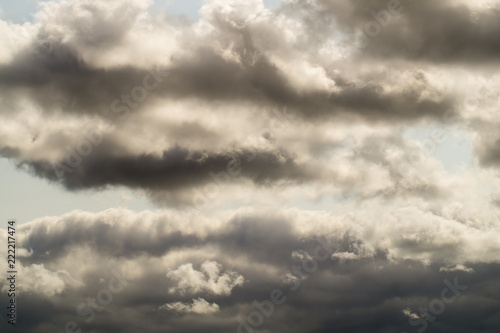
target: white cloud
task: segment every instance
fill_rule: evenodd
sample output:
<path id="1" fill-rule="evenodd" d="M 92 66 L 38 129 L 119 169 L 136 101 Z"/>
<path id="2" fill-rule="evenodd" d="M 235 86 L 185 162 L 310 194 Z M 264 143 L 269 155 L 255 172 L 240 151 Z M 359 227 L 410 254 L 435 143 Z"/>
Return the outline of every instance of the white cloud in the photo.
<path id="1" fill-rule="evenodd" d="M 173 311 L 179 313 L 186 313 L 207 314 L 211 314 L 219 311 L 219 306 L 215 303 L 208 303 L 205 299 L 201 298 L 196 298 L 198 299 L 193 299 L 193 303 L 185 303 L 179 302 L 167 303 L 163 305 L 158 309 L 163 310 Z"/>
<path id="2" fill-rule="evenodd" d="M 332 254 L 330 257 L 338 259 L 342 261 L 355 260 L 360 258 L 360 256 L 354 253 L 350 252 L 339 252 Z"/>
<path id="3" fill-rule="evenodd" d="M 453 272 L 460 271 L 469 273 L 473 273 L 474 271 L 474 269 L 466 267 L 466 266 L 462 264 L 458 264 L 454 266 L 442 267 L 441 267 L 439 271 L 442 272 L 442 271 L 447 272 Z"/>
<path id="4" fill-rule="evenodd" d="M 416 320 L 417 320 L 421 317 L 417 314 L 412 312 L 409 308 L 406 308 L 402 310 L 403 314 L 411 319 Z"/>
<path id="5" fill-rule="evenodd" d="M 182 294 L 194 294 L 206 292 L 218 295 L 230 295 L 233 288 L 242 285 L 244 281 L 243 276 L 233 271 L 228 271 L 221 273 L 222 266 L 216 262 L 207 260 L 201 264 L 200 271 L 198 271 L 193 268 L 193 264 L 190 263 L 182 265 L 176 269 L 167 273 L 167 277 L 178 283 L 176 287 L 169 288 L 170 293 L 178 292 Z"/>
<path id="6" fill-rule="evenodd" d="M 62 270 L 54 271 L 45 268 L 44 264 L 34 264 L 32 265 L 24 266 L 18 265 L 19 274 L 20 278 L 17 285 L 18 291 L 22 294 L 32 292 L 42 294 L 49 297 L 62 293 L 66 288 L 71 280 L 72 280 L 70 274 L 66 271 Z M 7 284 L 2 287 L 2 292 L 6 292 L 9 288 Z"/>

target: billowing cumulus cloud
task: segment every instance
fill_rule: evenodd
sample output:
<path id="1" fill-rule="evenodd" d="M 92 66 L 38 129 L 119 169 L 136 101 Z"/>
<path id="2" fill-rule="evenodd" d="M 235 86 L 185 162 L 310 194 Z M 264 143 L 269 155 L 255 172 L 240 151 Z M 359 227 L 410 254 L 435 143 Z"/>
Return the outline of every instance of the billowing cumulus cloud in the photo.
<path id="1" fill-rule="evenodd" d="M 445 325 L 450 331 L 494 329 L 495 319 L 487 314 L 495 311 L 495 278 L 498 273 L 498 224 L 490 226 L 464 225 L 458 220 L 421 213 L 415 209 L 396 209 L 390 214 L 378 214 L 374 221 L 364 216 L 374 209 L 367 209 L 347 216 L 295 210 L 263 214 L 246 210 L 207 216 L 170 211 L 134 213 L 123 210 L 111 210 L 96 214 L 74 212 L 61 217 L 44 218 L 18 227 L 19 248 L 25 250 L 25 255 L 20 259 L 26 273 L 31 271 L 39 277 L 32 287 L 19 290 L 19 299 L 32 304 L 46 303 L 51 310 L 42 321 L 22 322 L 25 332 L 61 329 L 67 321 L 75 321 L 82 329 L 100 331 L 110 327 L 133 327 L 137 330 L 160 331 L 168 327 L 181 331 L 201 329 L 236 331 L 243 320 L 248 326 L 253 322 L 250 315 L 256 310 L 268 314 L 273 298 L 272 312 L 262 325 L 262 329 L 279 329 L 316 332 L 331 326 L 341 326 L 347 333 L 375 325 L 378 332 L 389 326 L 407 329 Z M 424 317 L 418 310 L 439 298 L 444 287 L 446 300 L 452 299 L 439 317 L 442 322 L 417 321 Z M 60 286 L 44 284 L 43 274 L 57 274 L 66 282 Z M 289 313 L 297 315 L 297 321 L 282 320 Z M 460 312 L 465 318 L 459 322 L 452 319 Z M 97 301 L 93 311 L 86 298 Z M 360 320 L 369 314 L 375 318 L 367 322 Z M 23 309 L 26 315 L 37 309 L 28 307 Z M 282 294 L 270 295 L 274 290 L 280 290 Z M 122 319 L 115 322 L 113 312 Z M 317 327 L 308 325 L 312 319 Z"/>
<path id="2" fill-rule="evenodd" d="M 256 0 L 252 7 L 239 2 L 213 1 L 205 5 L 199 22 L 187 27 L 177 27 L 172 22 L 164 21 L 147 13 L 145 6 L 133 1 L 129 3 L 111 2 L 100 7 L 83 0 L 44 5 L 44 14 L 49 17 L 40 18 L 31 40 L 22 51 L 22 55 L 14 57 L 0 67 L 0 78 L 6 85 L 2 92 L 9 103 L 15 104 L 19 89 L 25 90 L 25 95 L 49 112 L 63 108 L 65 112 L 87 113 L 104 115 L 110 111 L 121 114 L 142 104 L 151 104 L 155 98 L 170 100 L 197 98 L 207 102 L 226 101 L 248 102 L 264 105 L 286 105 L 303 117 L 315 119 L 345 114 L 352 114 L 371 119 L 412 119 L 426 117 L 439 118 L 454 106 L 450 96 L 441 94 L 428 83 L 418 78 L 399 86 L 399 93 L 394 83 L 383 79 L 375 81 L 350 73 L 330 72 L 331 63 L 326 58 L 318 60 L 315 53 L 305 50 L 293 40 L 282 40 L 283 48 L 290 48 L 291 54 L 283 54 L 271 46 L 278 33 L 308 33 L 304 30 L 291 28 L 303 24 L 300 18 L 288 17 L 287 11 L 273 13 Z M 159 45 L 170 45 L 156 50 L 147 47 L 141 51 L 150 52 L 147 62 L 139 56 L 125 60 L 116 54 L 138 49 L 137 40 L 141 36 L 157 36 L 161 32 L 168 37 L 157 37 Z M 105 10 L 110 15 L 93 14 Z M 68 15 L 82 19 L 67 20 Z M 71 101 L 70 105 L 62 105 L 61 101 Z M 187 45 L 186 38 L 196 41 Z M 120 10 L 124 6 L 128 7 L 125 13 Z M 287 65 L 297 63 L 291 68 Z"/>
<path id="3" fill-rule="evenodd" d="M 258 158 L 236 178 L 249 179 L 257 184 L 273 185 L 278 181 L 293 183 L 334 179 L 325 164 L 296 162 L 290 145 L 282 139 L 277 146 L 275 141 L 295 131 L 306 122 L 326 121 L 335 128 L 353 120 L 374 122 L 388 127 L 428 120 L 442 122 L 459 111 L 459 92 L 444 88 L 434 75 L 435 69 L 427 66 L 411 69 L 401 64 L 393 64 L 388 69 L 375 66 L 360 67 L 352 57 L 359 49 L 326 38 L 332 26 L 338 26 L 337 34 L 350 24 L 344 19 L 334 20 L 343 11 L 352 16 L 351 24 L 358 22 L 362 6 L 376 6 L 377 2 L 339 5 L 324 2 L 285 2 L 281 8 L 270 11 L 259 1 L 244 4 L 238 1 L 211 1 L 202 6 L 200 21 L 189 24 L 177 24 L 170 16 L 157 16 L 147 10 L 148 1 L 110 2 L 98 6 L 92 2 L 75 0 L 42 4 L 38 15 L 25 34 L 27 41 L 22 47 L 10 48 L 11 56 L 0 65 L 1 94 L 6 104 L 6 124 L 0 135 L 6 139 L 0 151 L 39 176 L 58 182 L 70 189 L 99 188 L 116 185 L 146 190 L 156 201 L 193 202 L 192 187 L 207 184 L 210 172 L 219 170 L 232 159 L 255 153 Z M 275 144 L 274 151 L 249 152 L 257 148 L 249 139 Z M 14 117 L 21 112 L 20 120 L 28 117 L 48 122 L 45 126 L 21 123 Z M 286 108 L 287 112 L 269 122 L 269 109 Z M 82 121 L 93 135 L 85 135 L 79 128 Z M 285 132 L 276 134 L 270 126 L 277 123 Z M 16 25 L 6 24 L 5 29 L 11 34 L 16 33 Z M 311 18 L 317 16 L 319 20 L 312 26 Z M 71 123 L 78 131 L 66 130 Z M 421 7 L 432 9 L 432 5 L 427 3 Z M 65 123 L 58 124 L 62 116 Z"/>
<path id="4" fill-rule="evenodd" d="M 345 33 L 344 39 L 351 38 L 349 31 L 374 18 L 366 13 L 388 5 L 380 1 L 350 3 L 313 1 L 309 2 L 285 1 L 280 9 L 266 9 L 259 0 L 250 5 L 234 1 L 226 2 L 210 1 L 201 10 L 201 20 L 190 24 L 177 24 L 171 17 L 155 15 L 147 10 L 148 2 L 131 1 L 122 14 L 123 2 L 109 2 L 99 5 L 84 0 L 44 3 L 36 19 L 24 33 L 25 44 L 10 48 L 11 56 L 0 64 L 1 95 L 5 105 L 5 122 L 0 135 L 5 140 L 0 150 L 2 155 L 15 160 L 40 176 L 60 183 L 71 189 L 88 188 L 104 188 L 109 185 L 126 186 L 157 192 L 158 187 L 179 193 L 166 195 L 151 193 L 158 200 L 182 202 L 194 200 L 179 187 L 200 186 L 210 180 L 207 173 L 256 148 L 249 138 L 275 145 L 275 151 L 256 152 L 262 162 L 244 169 L 241 177 L 260 183 L 273 184 L 277 180 L 297 182 L 322 178 L 326 166 L 295 163 L 291 145 L 283 139 L 307 123 L 324 122 L 333 129 L 341 129 L 348 121 L 373 122 L 383 127 L 430 121 L 444 123 L 461 111 L 463 88 L 458 89 L 450 76 L 431 63 L 424 62 L 417 67 L 407 66 L 405 61 L 359 60 L 355 54 L 376 55 L 379 44 L 405 31 L 418 36 L 401 40 L 414 44 L 413 39 L 423 40 L 422 49 L 436 51 L 448 43 L 432 42 L 435 34 L 425 32 L 432 27 L 423 23 L 430 13 L 460 16 L 457 11 L 467 12 L 472 25 L 491 39 L 489 23 L 478 19 L 478 15 L 495 15 L 495 6 L 425 2 L 421 4 L 404 3 L 402 17 L 384 28 L 370 46 L 361 50 L 353 45 L 348 46 L 336 35 Z M 436 31 L 462 36 L 451 24 L 449 28 L 434 27 Z M 494 159 L 494 148 L 489 148 L 482 159 L 486 164 Z M 10 34 L 19 33 L 17 25 L 6 23 L 4 29 Z M 486 53 L 485 47 L 470 47 L 466 44 L 463 49 Z M 81 130 L 81 122 L 86 123 L 86 133 L 94 133 L 92 139 Z M 277 117 L 270 110 L 283 109 L 287 112 Z M 36 124 L 23 122 L 25 118 L 37 119 Z M 311 175 L 311 168 L 318 169 L 317 178 Z M 275 134 L 272 125 L 285 131 Z M 202 163 L 196 156 L 207 155 Z M 396 42 L 386 42 L 400 50 Z M 405 24 L 425 27 L 400 27 Z M 272 162 L 283 157 L 287 162 Z M 448 25 L 449 20 L 435 20 Z M 67 20 L 68 14 L 78 19 Z"/>
<path id="5" fill-rule="evenodd" d="M 193 264 L 185 264 L 167 273 L 167 277 L 177 282 L 178 283 L 177 287 L 173 287 L 169 289 L 169 292 L 174 293 L 178 292 L 182 294 L 188 293 L 195 294 L 202 292 L 207 292 L 219 295 L 230 295 L 232 289 L 235 287 L 243 284 L 244 277 L 235 272 L 225 272 L 221 274 L 221 267 L 217 262 L 205 261 L 200 265 L 200 271 L 193 269 Z"/>

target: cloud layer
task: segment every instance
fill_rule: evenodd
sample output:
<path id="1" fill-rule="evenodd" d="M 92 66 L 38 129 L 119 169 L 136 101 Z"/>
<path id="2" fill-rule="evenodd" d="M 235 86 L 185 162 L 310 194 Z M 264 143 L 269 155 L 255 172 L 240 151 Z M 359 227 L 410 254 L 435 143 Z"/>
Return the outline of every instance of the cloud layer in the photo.
<path id="1" fill-rule="evenodd" d="M 60 186 L 63 190 L 93 193 L 125 186 L 159 206 L 157 211 L 134 212 L 121 208 L 95 213 L 76 211 L 60 216 L 42 217 L 18 227 L 20 329 L 23 333 L 65 331 L 66 325 L 87 332 L 369 332 L 497 332 L 500 325 L 498 290 L 500 224 L 498 219 L 500 154 L 498 128 L 500 77 L 497 73 L 500 45 L 499 1 L 364 0 L 360 1 L 284 0 L 278 8 L 268 9 L 261 0 L 206 0 L 196 22 L 152 9 L 152 1 L 134 0 L 115 1 L 65 0 L 42 2 L 33 22 L 20 25 L 0 20 L 5 46 L 0 49 L 0 157 L 11 159 L 22 171 Z M 470 164 L 449 168 L 454 152 L 444 151 L 459 134 L 470 142 Z M 410 137 L 410 132 L 431 133 L 421 140 Z M 0 287 L 3 293 L 10 287 L 2 279 Z"/>
<path id="2" fill-rule="evenodd" d="M 264 214 L 245 210 L 208 217 L 171 211 L 134 213 L 124 210 L 111 210 L 96 214 L 74 212 L 58 218 L 44 218 L 18 227 L 18 239 L 23 280 L 19 281 L 19 302 L 34 304 L 23 308 L 23 316 L 31 316 L 38 303 L 49 304 L 43 318 L 18 322 L 25 332 L 60 330 L 67 321 L 75 321 L 81 329 L 99 332 L 111 327 L 162 332 L 167 327 L 177 331 L 188 331 L 197 329 L 237 331 L 239 318 L 247 318 L 256 308 L 255 302 L 260 304 L 270 300 L 270 293 L 277 288 L 282 291 L 287 301 L 276 305 L 272 316 L 266 319 L 264 330 L 280 329 L 316 332 L 335 325 L 348 333 L 371 327 L 380 332 L 390 327 L 410 329 L 418 327 L 405 316 L 405 308 L 416 314 L 420 306 L 427 306 L 446 286 L 443 281 L 458 278 L 458 285 L 468 287 L 456 301 L 449 304 L 433 329 L 456 331 L 493 331 L 496 326 L 495 278 L 498 273 L 498 224 L 490 229 L 466 226 L 458 221 L 430 215 L 415 209 L 399 210 L 373 220 L 366 217 L 373 209 L 346 216 L 296 210 Z M 86 305 L 86 298 L 102 299 L 92 317 Z M 108 302 L 103 290 L 112 290 L 112 300 Z M 296 315 L 296 320 L 284 320 L 290 314 Z M 32 284 L 26 279 L 31 276 L 36 277 Z M 460 313 L 461 321 L 451 320 Z M 114 323 L 114 314 L 122 319 Z"/>

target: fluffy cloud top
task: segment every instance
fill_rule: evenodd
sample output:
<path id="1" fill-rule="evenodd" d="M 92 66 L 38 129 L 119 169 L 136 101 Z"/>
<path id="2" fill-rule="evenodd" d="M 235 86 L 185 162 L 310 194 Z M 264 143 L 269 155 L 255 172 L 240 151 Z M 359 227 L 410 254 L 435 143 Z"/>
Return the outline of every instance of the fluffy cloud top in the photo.
<path id="1" fill-rule="evenodd" d="M 200 271 L 195 270 L 192 264 L 185 264 L 167 273 L 167 277 L 177 282 L 179 286 L 170 288 L 169 292 L 173 293 L 178 292 L 182 294 L 196 294 L 206 292 L 218 295 L 230 295 L 233 288 L 242 285 L 244 281 L 244 277 L 235 272 L 228 271 L 221 274 L 221 267 L 217 262 L 211 261 L 204 261 L 200 267 Z"/>

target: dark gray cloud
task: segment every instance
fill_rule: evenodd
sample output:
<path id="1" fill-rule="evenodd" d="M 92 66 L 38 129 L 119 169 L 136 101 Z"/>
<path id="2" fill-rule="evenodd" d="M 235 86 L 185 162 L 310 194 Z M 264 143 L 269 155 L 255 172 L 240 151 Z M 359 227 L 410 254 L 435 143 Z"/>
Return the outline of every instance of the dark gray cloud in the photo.
<path id="1" fill-rule="evenodd" d="M 145 66 L 123 65 L 104 67 L 89 63 L 87 52 L 89 49 L 104 57 L 108 48 L 125 43 L 124 36 L 132 30 L 138 14 L 120 16 L 120 21 L 112 23 L 101 15 L 92 15 L 92 22 L 84 22 L 92 31 L 83 33 L 84 28 L 57 15 L 54 19 L 58 24 L 70 27 L 67 39 L 50 29 L 50 22 L 40 28 L 34 40 L 16 54 L 12 61 L 0 65 L 0 80 L 3 96 L 14 105 L 20 90 L 49 112 L 57 111 L 98 114 L 112 116 L 114 111 L 137 104 L 129 94 L 134 87 L 143 85 L 146 76 L 148 85 L 156 87 L 149 92 L 146 100 L 140 102 L 141 108 L 160 97 L 164 106 L 173 100 L 195 98 L 210 102 L 224 101 L 286 106 L 305 118 L 322 118 L 348 114 L 353 114 L 367 120 L 400 121 L 429 117 L 441 121 L 444 113 L 455 108 L 453 96 L 442 95 L 437 98 L 423 97 L 423 90 L 436 90 L 427 83 L 419 87 L 409 83 L 401 83 L 407 88 L 404 93 L 394 92 L 386 88 L 386 82 L 373 80 L 359 84 L 345 84 L 350 80 L 337 75 L 328 79 L 335 80 L 336 90 L 314 89 L 307 92 L 301 91 L 292 83 L 293 79 L 285 69 L 279 67 L 267 53 L 274 50 L 262 42 L 269 27 L 247 26 L 235 27 L 231 24 L 232 20 L 215 12 L 204 18 L 214 26 L 215 32 L 208 36 L 209 40 L 198 38 L 197 43 L 181 43 L 176 51 L 169 54 L 155 56 L 159 64 L 169 60 L 171 65 L 161 65 L 158 86 L 150 75 L 154 68 L 145 71 Z M 312 17 L 322 17 L 330 15 L 336 19 L 347 13 L 335 10 L 328 12 L 328 6 L 338 5 L 318 2 L 326 13 L 316 11 L 309 6 L 291 3 L 282 8 L 283 14 L 298 6 Z M 362 22 L 363 9 L 381 5 L 383 1 L 369 2 L 364 1 L 350 9 L 348 22 L 355 24 Z M 419 17 L 425 18 L 439 5 L 422 4 L 411 4 L 408 15 L 418 21 Z M 310 59 L 314 56 L 314 51 L 298 45 L 291 45 L 292 50 L 301 52 Z M 233 56 L 229 59 L 215 49 L 214 45 L 233 45 L 227 49 Z M 328 73 L 331 63 L 318 60 L 314 65 L 321 67 Z M 322 19 L 310 29 L 321 30 Z M 423 50 L 436 50 L 434 46 L 424 45 Z M 128 20 L 132 25 L 125 30 L 123 22 Z M 308 38 L 314 39 L 317 31 L 311 31 Z M 185 37 L 194 37 L 186 27 Z M 412 44 L 412 40 L 403 35 L 402 39 Z M 311 20 L 307 14 L 298 20 Z M 409 27 L 409 31 L 414 32 L 422 30 Z M 288 60 L 295 61 L 295 55 L 291 54 Z M 304 43 L 309 44 L 315 41 L 306 39 Z M 437 41 L 436 46 L 448 45 Z M 102 25 L 111 29 L 98 29 Z M 127 93 L 130 102 L 125 102 Z M 419 7 L 429 8 L 427 12 Z M 449 22 L 445 20 L 434 20 L 440 22 Z M 458 54 L 453 49 L 450 54 Z"/>
<path id="2" fill-rule="evenodd" d="M 319 31 L 323 38 L 334 29 L 341 29 L 351 34 L 351 40 L 353 44 L 361 45 L 360 56 L 374 56 L 387 59 L 396 58 L 404 58 L 410 60 L 438 62 L 460 62 L 481 65 L 485 62 L 497 63 L 500 53 L 500 8 L 497 3 L 476 3 L 464 1 L 439 1 L 425 0 L 416 2 L 407 0 L 395 1 L 384 0 L 340 1 L 319 0 L 313 2 L 318 6 L 311 6 L 309 2 L 294 1 L 284 6 L 284 10 L 295 10 L 299 8 L 309 12 L 310 31 Z M 354 36 L 355 31 L 363 31 L 364 37 Z M 391 14 L 390 7 L 398 10 L 401 14 Z"/>
<path id="3" fill-rule="evenodd" d="M 194 50 L 194 57 L 180 60 L 178 66 L 171 69 L 170 81 L 165 86 L 167 91 L 174 92 L 185 97 L 204 97 L 210 100 L 231 100 L 236 98 L 242 101 L 285 106 L 304 118 L 317 119 L 353 114 L 362 118 L 371 120 L 400 121 L 429 117 L 438 120 L 442 120 L 444 114 L 452 110 L 454 106 L 452 98 L 445 96 L 437 100 L 421 98 L 422 87 L 410 87 L 405 94 L 397 94 L 385 91 L 383 84 L 374 82 L 361 87 L 354 85 L 340 85 L 340 91 L 330 93 L 322 91 L 306 93 L 296 91 L 289 83 L 286 74 L 282 72 L 256 50 L 248 49 L 241 51 L 240 57 L 255 51 L 257 55 L 255 62 L 244 66 L 228 62 L 208 49 Z"/>
<path id="4" fill-rule="evenodd" d="M 498 127 L 496 120 L 492 121 L 475 117 L 470 122 L 470 128 L 477 134 L 472 141 L 472 147 L 475 152 L 479 162 L 483 167 L 490 168 L 498 168 L 500 165 L 500 138 L 498 135 L 496 130 Z"/>
<path id="5" fill-rule="evenodd" d="M 345 332 L 374 331 L 416 331 L 426 323 L 428 332 L 492 332 L 498 324 L 498 275 L 500 268 L 497 263 L 469 263 L 469 270 L 443 271 L 441 262 L 425 263 L 418 260 L 389 258 L 386 250 L 378 249 L 372 256 L 346 259 L 335 258 L 317 262 L 318 267 L 308 273 L 297 288 L 292 288 L 295 283 L 281 278 L 291 271 L 294 265 L 302 266 L 302 259 L 293 252 L 312 256 L 318 245 L 315 234 L 323 234 L 320 239 L 336 253 L 362 254 L 356 249 L 359 242 L 354 233 L 349 236 L 325 232 L 321 226 L 307 233 L 299 232 L 301 218 L 276 214 L 268 218 L 258 214 L 241 214 L 216 227 L 175 214 L 137 215 L 133 217 L 125 211 L 110 211 L 96 215 L 76 212 L 61 218 L 49 218 L 24 225 L 19 229 L 19 248 L 31 251 L 31 255 L 20 258 L 26 280 L 36 265 L 43 265 L 49 271 L 64 270 L 69 272 L 64 291 L 48 298 L 43 292 L 50 284 L 35 290 L 35 286 L 24 285 L 18 301 L 31 305 L 19 308 L 29 320 L 22 320 L 23 332 L 33 332 L 42 330 L 61 331 L 67 321 L 75 321 L 82 330 L 99 333 L 114 330 L 159 332 L 168 328 L 175 332 L 188 332 L 200 330 L 237 332 L 238 318 L 245 318 L 256 309 L 252 302 L 268 300 L 271 291 L 279 287 L 287 298 L 259 328 L 264 331 L 323 332 L 334 329 Z M 222 272 L 233 271 L 245 277 L 245 283 L 232 289 L 229 295 L 218 295 L 203 291 L 194 295 L 169 292 L 169 288 L 176 286 L 177 281 L 167 277 L 166 273 L 179 268 L 181 263 L 190 262 L 197 271 L 207 258 L 221 265 Z M 88 315 L 80 316 L 75 313 L 75 308 L 89 297 L 96 297 L 113 278 L 113 270 L 126 271 L 128 282 L 123 290 L 114 294 L 111 302 L 95 313 L 95 318 L 87 323 Z M 409 320 L 405 313 L 419 313 L 419 307 L 428 308 L 432 301 L 441 298 L 445 278 L 452 283 L 456 277 L 459 286 L 467 286 L 432 322 Z M 189 303 L 197 296 L 219 306 L 219 311 L 209 315 L 159 310 L 163 304 L 175 302 Z M 31 316 L 38 306 L 44 306 L 43 315 Z M 419 252 L 440 251 L 423 246 L 418 248 Z M 98 252 L 100 261 L 92 260 Z M 74 278 L 82 283 L 71 283 Z M 38 275 L 39 282 L 45 277 Z"/>
<path id="6" fill-rule="evenodd" d="M 100 15 L 86 16 L 97 9 L 93 6 L 81 9 L 85 14 L 77 20 L 81 25 L 66 19 L 68 12 L 79 14 L 77 5 L 66 4 L 54 7 L 52 20 L 41 21 L 34 38 L 16 53 L 11 61 L 0 63 L 0 92 L 7 106 L 6 113 L 14 115 L 24 108 L 28 99 L 34 108 L 51 119 L 61 117 L 77 121 L 93 116 L 121 126 L 120 121 L 133 121 L 154 109 L 161 109 L 166 116 L 172 114 L 178 103 L 196 102 L 206 107 L 206 111 L 196 111 L 201 119 L 191 123 L 194 127 L 186 129 L 166 123 L 165 129 L 187 133 L 181 142 L 170 140 L 160 149 L 165 151 L 162 156 L 151 156 L 151 149 L 122 155 L 100 147 L 100 153 L 85 157 L 78 167 L 58 178 L 54 171 L 54 157 L 50 163 L 40 158 L 31 146 L 17 147 L 15 143 L 1 146 L 3 156 L 15 159 L 39 176 L 54 181 L 61 181 L 68 189 L 99 188 L 114 185 L 157 191 L 162 189 L 167 192 L 209 182 L 208 172 L 222 170 L 231 158 L 246 159 L 245 155 L 251 154 L 246 147 L 239 147 L 241 138 L 236 139 L 234 153 L 210 153 L 204 158 L 200 149 L 191 147 L 190 137 L 195 132 L 212 140 L 223 138 L 224 134 L 211 132 L 204 123 L 203 112 L 217 112 L 217 116 L 237 119 L 239 115 L 229 107 L 235 105 L 252 105 L 252 117 L 261 123 L 267 116 L 264 112 L 273 107 L 285 107 L 296 119 L 295 127 L 302 122 L 318 123 L 323 121 L 360 122 L 395 125 L 429 120 L 442 122 L 446 114 L 456 112 L 456 96 L 433 86 L 422 71 L 412 70 L 408 82 L 395 83 L 393 77 L 378 68 L 371 69 L 361 75 L 355 71 L 355 64 L 345 57 L 333 64 L 337 70 L 332 71 L 332 61 L 317 58 L 310 46 L 318 42 L 315 32 L 305 35 L 299 43 L 285 43 L 281 46 L 290 52 L 276 59 L 272 21 L 264 23 L 251 22 L 235 26 L 240 13 L 225 15 L 216 10 L 206 10 L 202 20 L 213 28 L 212 32 L 200 36 L 193 26 L 177 26 L 179 37 L 192 38 L 193 42 L 174 39 L 172 49 L 164 54 L 154 54 L 150 62 L 117 60 L 117 64 L 109 64 L 110 48 L 126 49 L 134 47 L 127 44 L 132 32 L 144 33 L 137 24 L 143 9 L 135 6 L 114 22 L 111 18 Z M 283 162 L 277 162 L 277 153 L 258 153 L 255 161 L 243 168 L 242 176 L 260 185 L 269 185 L 281 181 L 299 182 L 321 179 L 324 168 L 318 168 L 314 176 L 310 166 L 299 165 L 289 153 L 282 153 Z M 65 139 L 60 130 L 30 130 L 33 143 L 43 137 L 46 143 L 40 150 L 47 150 L 47 155 L 64 154 L 61 144 Z M 298 15 L 301 11 L 315 15 L 317 8 L 290 3 L 273 13 L 312 24 L 311 17 Z M 306 68 L 295 74 L 293 68 L 285 68 L 282 62 L 299 63 L 306 58 Z M 312 82 L 307 89 L 301 88 L 300 73 L 306 74 L 313 70 L 315 74 L 307 79 Z M 149 17 L 154 27 L 172 27 L 170 21 Z M 131 142 L 120 142 L 123 151 L 128 151 Z M 323 19 L 310 28 L 322 30 Z M 53 26 L 69 28 L 65 34 Z M 112 14 L 123 7 L 111 7 Z M 167 135 L 155 128 L 162 139 Z M 137 134 L 129 129 L 128 138 Z M 296 14 L 288 13 L 298 5 Z M 224 111 L 219 111 L 219 105 L 225 105 Z M 277 25 L 274 30 L 288 28 Z M 234 3 L 235 9 L 242 4 Z"/>
<path id="7" fill-rule="evenodd" d="M 90 188 L 102 188 L 108 186 L 124 186 L 155 191 L 170 191 L 202 185 L 210 182 L 228 184 L 238 179 L 249 179 L 255 183 L 264 185 L 282 181 L 301 182 L 315 179 L 319 176 L 309 167 L 295 162 L 293 157 L 283 151 L 276 151 L 272 152 L 245 150 L 222 153 L 214 153 L 202 151 L 190 151 L 184 148 L 174 147 L 158 156 L 151 154 L 136 156 L 115 156 L 103 155 L 99 152 L 84 158 L 75 153 L 74 157 L 63 161 L 59 164 L 40 161 L 30 161 L 24 162 L 20 165 L 32 172 L 37 176 L 56 182 L 61 182 L 67 189 L 74 190 Z M 79 161 L 74 168 L 68 161 Z"/>
<path id="8" fill-rule="evenodd" d="M 174 57 L 171 66 L 146 70 L 129 66 L 110 69 L 94 68 L 83 60 L 76 50 L 58 41 L 46 41 L 42 40 L 33 43 L 9 64 L 0 65 L 0 81 L 4 96 L 13 104 L 19 96 L 17 92 L 22 88 L 24 96 L 28 96 L 50 113 L 61 112 L 98 114 L 114 121 L 136 109 L 143 110 L 160 97 L 164 106 L 172 100 L 195 98 L 211 102 L 223 101 L 230 102 L 251 102 L 259 105 L 284 106 L 306 119 L 319 119 L 352 114 L 362 119 L 388 121 L 400 121 L 424 118 L 431 118 L 441 121 L 445 113 L 454 109 L 454 102 L 450 95 L 434 99 L 421 96 L 424 89 L 433 89 L 426 84 L 422 87 L 408 87 L 404 94 L 387 92 L 383 82 L 372 82 L 362 86 L 341 84 L 345 80 L 338 77 L 340 91 L 335 92 L 315 91 L 307 93 L 300 92 L 290 85 L 287 75 L 257 50 L 238 50 L 240 58 L 249 52 L 257 52 L 254 63 L 242 65 L 223 58 L 207 47 L 195 48 L 189 52 L 193 55 L 186 57 Z M 136 86 L 145 87 L 144 83 L 154 88 L 144 94 L 137 92 L 138 102 L 131 93 Z"/>
<path id="9" fill-rule="evenodd" d="M 70 191 L 87 190 L 101 190 L 113 187 L 123 186 L 133 189 L 144 190 L 155 203 L 162 205 L 175 203 L 198 206 L 222 191 L 231 191 L 230 187 L 242 185 L 268 189 L 300 186 L 306 184 L 318 186 L 327 185 L 335 187 L 343 197 L 362 199 L 381 197 L 388 199 L 404 195 L 426 198 L 444 198 L 452 194 L 440 180 L 441 172 L 430 169 L 428 164 L 433 159 L 421 147 L 408 145 L 407 141 L 397 135 L 383 136 L 375 135 L 358 142 L 342 142 L 336 146 L 331 142 L 322 143 L 326 146 L 318 149 L 318 143 L 310 142 L 315 157 L 308 160 L 298 160 L 298 155 L 276 147 L 271 150 L 244 149 L 216 152 L 201 150 L 191 150 L 177 146 L 159 154 L 149 154 L 135 155 L 113 139 L 106 138 L 87 156 L 83 156 L 75 149 L 68 150 L 65 158 L 57 162 L 41 160 L 26 160 L 18 164 L 19 169 L 63 186 Z M 351 164 L 358 164 L 359 168 L 346 175 L 342 168 Z M 340 157 L 322 161 L 322 156 L 329 151 Z M 376 185 L 375 173 L 387 178 L 384 184 Z M 347 148 L 351 151 L 349 156 L 340 158 Z M 396 151 L 401 155 L 397 159 L 390 153 Z M 378 186 L 377 190 L 365 190 L 371 186 Z M 264 134 L 262 140 L 268 141 L 272 139 Z"/>
<path id="10" fill-rule="evenodd" d="M 138 85 L 142 85 L 144 76 L 150 75 L 150 84 L 154 84 L 154 80 L 147 71 L 135 68 L 129 66 L 117 69 L 101 69 L 93 68 L 82 59 L 74 49 L 57 41 L 46 40 L 42 39 L 33 43 L 9 64 L 0 65 L 0 86 L 7 101 L 19 98 L 18 89 L 25 89 L 24 96 L 28 96 L 49 113 L 59 112 L 100 114 L 114 120 L 123 115 L 123 112 L 113 112 L 112 102 L 121 98 L 122 94 L 130 93 L 131 89 Z M 15 110 L 5 110 L 8 111 L 15 112 Z"/>
<path id="11" fill-rule="evenodd" d="M 500 166 L 500 139 L 495 139 L 490 141 L 486 139 L 487 140 L 481 140 L 481 142 L 477 144 L 479 145 L 478 150 L 480 154 L 480 160 L 483 165 L 488 166 Z"/>

